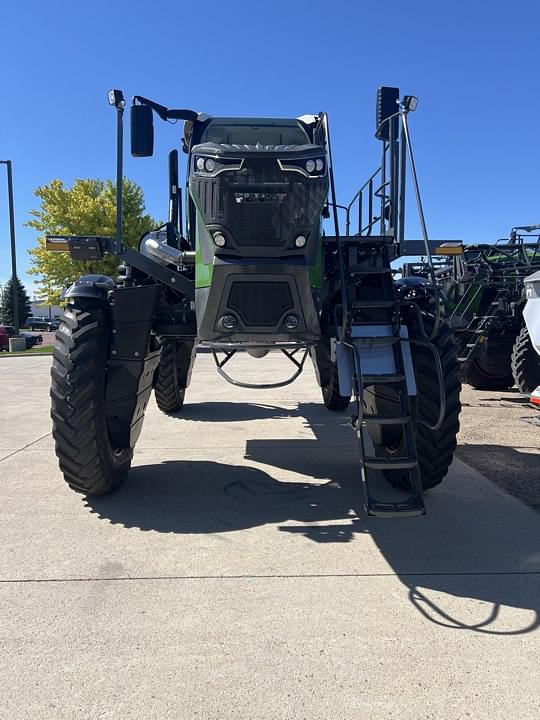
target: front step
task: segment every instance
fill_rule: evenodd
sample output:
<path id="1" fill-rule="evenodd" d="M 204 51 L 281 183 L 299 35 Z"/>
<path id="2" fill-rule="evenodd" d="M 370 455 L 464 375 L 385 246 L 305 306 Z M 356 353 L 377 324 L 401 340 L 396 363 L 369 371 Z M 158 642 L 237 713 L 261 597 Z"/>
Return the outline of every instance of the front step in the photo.
<path id="1" fill-rule="evenodd" d="M 423 503 L 420 498 L 415 499 L 411 498 L 411 500 L 399 503 L 381 502 L 373 502 L 370 507 L 368 513 L 370 516 L 384 518 L 397 517 L 417 517 L 425 514 L 425 509 Z"/>
<path id="2" fill-rule="evenodd" d="M 415 458 L 405 457 L 399 457 L 390 459 L 373 457 L 364 457 L 363 462 L 365 466 L 375 470 L 399 470 L 412 469 L 417 467 L 418 463 Z"/>
<path id="3" fill-rule="evenodd" d="M 393 374 L 382 374 L 378 375 L 372 374 L 362 375 L 362 381 L 364 386 L 368 385 L 379 384 L 393 384 L 405 381 L 406 377 L 404 373 L 395 373 Z"/>
<path id="4" fill-rule="evenodd" d="M 400 424 L 402 425 L 412 421 L 412 418 L 410 416 L 400 415 L 364 415 L 361 421 L 367 425 L 385 425 Z"/>

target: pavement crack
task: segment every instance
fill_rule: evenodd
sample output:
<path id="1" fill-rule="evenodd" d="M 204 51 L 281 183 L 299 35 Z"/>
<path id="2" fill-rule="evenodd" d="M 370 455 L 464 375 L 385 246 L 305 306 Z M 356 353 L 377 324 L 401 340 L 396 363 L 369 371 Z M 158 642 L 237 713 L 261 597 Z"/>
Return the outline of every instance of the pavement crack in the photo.
<path id="1" fill-rule="evenodd" d="M 39 438 L 12 452 L 1 459 L 0 458 L 0 462 L 2 462 L 25 450 L 35 444 L 46 438 L 52 434 L 51 430 L 48 433 Z"/>
<path id="2" fill-rule="evenodd" d="M 485 577 L 516 576 L 529 577 L 540 576 L 540 570 L 536 571 L 474 571 L 452 572 L 414 572 L 344 573 L 302 573 L 280 574 L 240 574 L 218 575 L 171 575 L 139 576 L 72 577 L 64 578 L 59 577 L 39 578 L 0 579 L 0 584 L 78 583 L 109 582 L 170 581 L 195 580 L 246 580 L 269 579 L 293 579 L 358 578 L 449 577 Z"/>

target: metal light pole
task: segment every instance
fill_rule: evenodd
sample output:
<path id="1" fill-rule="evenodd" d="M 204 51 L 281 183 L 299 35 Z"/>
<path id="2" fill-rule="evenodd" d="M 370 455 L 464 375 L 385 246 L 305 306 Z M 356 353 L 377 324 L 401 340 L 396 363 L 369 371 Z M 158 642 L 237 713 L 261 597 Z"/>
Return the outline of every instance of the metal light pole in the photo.
<path id="1" fill-rule="evenodd" d="M 18 287 L 17 279 L 16 258 L 15 231 L 14 210 L 13 193 L 12 170 L 12 164 L 11 160 L 0 160 L 0 164 L 5 164 L 7 168 L 8 200 L 10 231 L 11 249 L 12 280 L 13 312 L 13 322 L 16 336 L 19 336 Z"/>

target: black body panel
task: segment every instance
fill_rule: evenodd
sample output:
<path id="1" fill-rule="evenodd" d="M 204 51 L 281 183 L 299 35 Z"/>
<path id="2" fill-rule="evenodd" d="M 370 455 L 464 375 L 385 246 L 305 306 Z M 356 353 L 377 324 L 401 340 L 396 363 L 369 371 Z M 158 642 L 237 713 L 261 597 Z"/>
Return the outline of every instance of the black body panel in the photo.
<path id="1" fill-rule="evenodd" d="M 320 336 L 319 322 L 309 282 L 309 270 L 304 258 L 283 260 L 271 259 L 259 260 L 216 257 L 211 287 L 196 289 L 196 310 L 199 327 L 199 339 L 204 342 L 229 343 L 256 343 L 271 339 L 277 342 L 316 342 Z M 225 315 L 233 315 L 238 322 L 234 330 L 226 330 L 220 320 Z M 285 327 L 284 320 L 288 315 L 294 315 L 299 322 L 292 332 Z"/>
<path id="2" fill-rule="evenodd" d="M 155 345 L 151 334 L 158 310 L 158 305 L 162 289 L 159 284 L 145 286 L 117 288 L 110 292 L 108 297 L 111 317 L 112 331 L 107 374 L 106 397 L 106 407 L 107 423 L 111 437 L 117 447 L 133 447 L 142 428 L 144 413 L 152 388 L 154 375 L 162 351 Z"/>

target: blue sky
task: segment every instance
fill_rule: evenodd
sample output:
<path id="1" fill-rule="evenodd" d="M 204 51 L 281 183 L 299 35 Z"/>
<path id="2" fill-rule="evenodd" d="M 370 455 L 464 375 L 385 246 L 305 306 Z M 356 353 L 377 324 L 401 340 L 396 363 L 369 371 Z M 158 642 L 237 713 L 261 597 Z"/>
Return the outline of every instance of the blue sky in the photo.
<path id="1" fill-rule="evenodd" d="M 114 173 L 114 114 L 105 101 L 108 88 L 121 87 L 127 98 L 139 93 L 171 107 L 189 107 L 212 114 L 293 116 L 325 110 L 330 114 L 339 201 L 347 201 L 379 161 L 379 143 L 373 138 L 375 90 L 380 84 L 396 85 L 421 100 L 411 123 L 430 236 L 483 242 L 505 235 L 511 226 L 540 222 L 538 120 L 540 113 L 538 33 L 540 10 L 536 2 L 394 2 L 275 0 L 268 2 L 209 0 L 197 3 L 129 0 L 94 0 L 90 3 L 20 0 L 0 4 L 0 52 L 2 108 L 0 115 L 0 157 L 13 159 L 19 274 L 27 282 L 28 250 L 35 242 L 34 232 L 23 225 L 35 203 L 34 188 L 59 177 L 69 184 L 77 177 L 112 177 Z M 153 159 L 127 159 L 125 174 L 144 186 L 148 211 L 162 219 L 167 212 L 166 153 L 178 140 L 180 126 L 159 125 L 158 152 Z M 10 275 L 5 176 L 0 175 L 0 283 Z M 417 237 L 414 208 L 410 205 L 409 237 Z"/>

